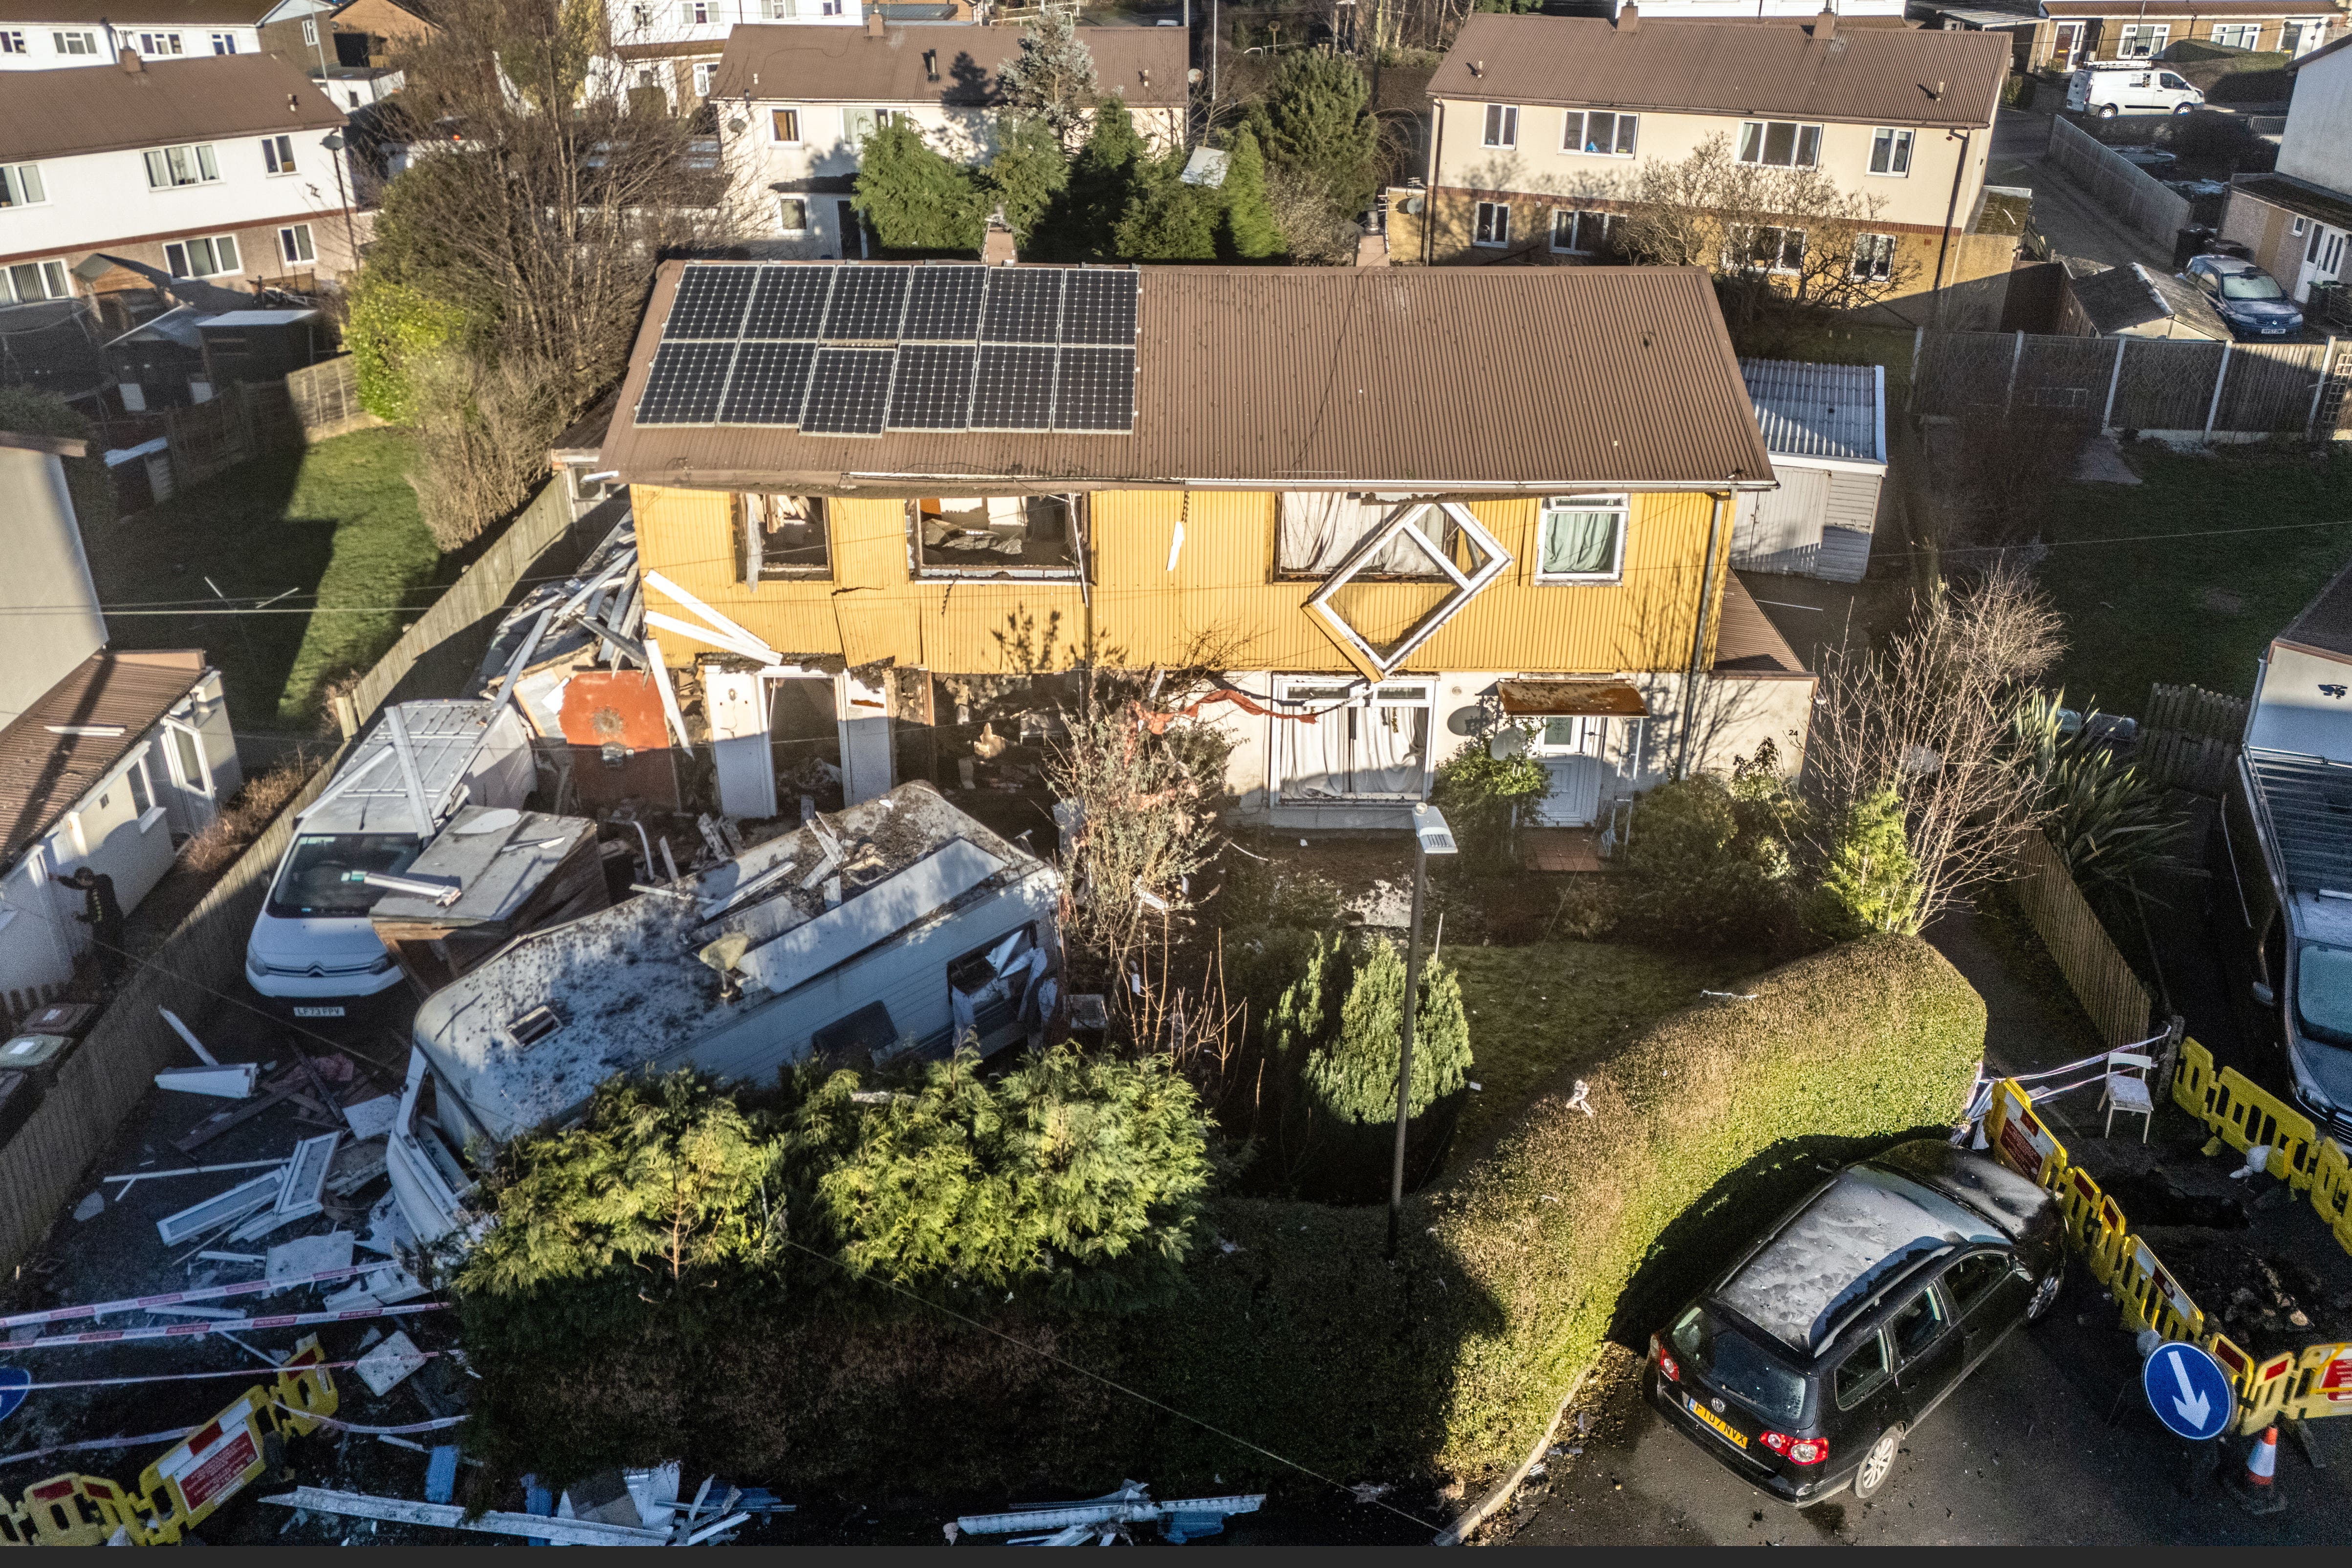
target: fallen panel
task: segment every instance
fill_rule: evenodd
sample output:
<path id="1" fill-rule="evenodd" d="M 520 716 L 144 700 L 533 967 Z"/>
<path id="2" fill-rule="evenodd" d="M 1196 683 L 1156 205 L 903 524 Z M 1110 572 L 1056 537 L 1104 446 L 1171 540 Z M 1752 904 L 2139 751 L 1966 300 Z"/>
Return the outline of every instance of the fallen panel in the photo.
<path id="1" fill-rule="evenodd" d="M 205 1232 L 234 1222 L 274 1204 L 284 1188 L 285 1169 L 281 1167 L 157 1221 L 158 1233 L 166 1247 L 175 1247 Z"/>
<path id="2" fill-rule="evenodd" d="M 378 1520 L 477 1532 L 541 1539 L 564 1544 L 600 1546 L 663 1545 L 668 1541 L 667 1531 L 503 1512 L 489 1512 L 469 1519 L 463 1506 L 434 1504 L 300 1486 L 293 1491 L 264 1498 L 263 1501 L 319 1513 Z"/>
<path id="3" fill-rule="evenodd" d="M 251 1241 L 292 1222 L 322 1212 L 324 1186 L 341 1132 L 331 1132 L 299 1142 L 287 1165 L 282 1189 L 268 1213 L 255 1216 L 234 1233 L 236 1240 Z"/>
<path id="4" fill-rule="evenodd" d="M 380 1398 L 425 1363 L 428 1358 L 420 1352 L 404 1331 L 397 1331 L 360 1357 L 354 1368 L 362 1383 Z"/>
<path id="5" fill-rule="evenodd" d="M 324 1272 L 348 1267 L 352 1261 L 355 1234 L 344 1229 L 323 1235 L 301 1237 L 268 1248 L 264 1277 L 276 1289 L 290 1289 L 296 1281 Z"/>
<path id="6" fill-rule="evenodd" d="M 161 1089 L 234 1100 L 246 1100 L 254 1093 L 258 1071 L 257 1064 L 247 1063 L 220 1066 L 167 1069 L 153 1074 L 154 1084 Z"/>

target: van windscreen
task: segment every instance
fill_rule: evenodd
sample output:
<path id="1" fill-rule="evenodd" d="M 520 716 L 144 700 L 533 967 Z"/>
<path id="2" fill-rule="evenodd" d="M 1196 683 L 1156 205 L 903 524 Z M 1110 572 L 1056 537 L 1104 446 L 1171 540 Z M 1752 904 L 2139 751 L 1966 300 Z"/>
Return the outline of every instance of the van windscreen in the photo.
<path id="1" fill-rule="evenodd" d="M 267 911 L 273 917 L 283 919 L 364 916 L 387 890 L 368 885 L 362 879 L 367 872 L 395 873 L 406 868 L 421 854 L 422 841 L 413 835 L 306 835 L 299 836 L 272 889 Z"/>

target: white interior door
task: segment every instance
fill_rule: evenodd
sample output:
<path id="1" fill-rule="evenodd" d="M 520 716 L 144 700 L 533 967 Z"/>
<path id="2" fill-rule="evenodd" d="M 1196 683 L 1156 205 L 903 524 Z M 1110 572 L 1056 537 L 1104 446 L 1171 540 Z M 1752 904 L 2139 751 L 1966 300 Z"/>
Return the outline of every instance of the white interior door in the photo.
<path id="1" fill-rule="evenodd" d="M 730 817 L 767 819 L 777 815 L 774 771 L 770 742 L 769 708 L 762 681 L 756 671 L 726 668 L 712 663 L 703 667 L 705 706 L 710 727 L 721 813 Z"/>
<path id="2" fill-rule="evenodd" d="M 1550 786 L 1536 805 L 1537 824 L 1548 826 L 1588 826 L 1598 818 L 1606 764 L 1603 755 L 1607 720 L 1596 718 L 1553 718 L 1546 720 L 1536 742 L 1536 751 L 1550 777 Z"/>

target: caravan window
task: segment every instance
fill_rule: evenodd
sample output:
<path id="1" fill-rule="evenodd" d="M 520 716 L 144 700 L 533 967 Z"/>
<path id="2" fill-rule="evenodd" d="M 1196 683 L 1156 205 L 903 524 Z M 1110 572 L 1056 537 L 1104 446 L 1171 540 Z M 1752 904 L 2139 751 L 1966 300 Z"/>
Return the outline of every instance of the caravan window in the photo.
<path id="1" fill-rule="evenodd" d="M 1034 924 L 1025 923 L 959 957 L 946 967 L 955 1042 L 975 1034 L 983 1039 L 1005 1027 L 1021 1024 L 1028 1013 L 1025 1005 L 1044 974 L 1045 954 L 1037 942 Z"/>
<path id="2" fill-rule="evenodd" d="M 367 872 L 398 873 L 416 859 L 424 846 L 414 835 L 299 835 L 273 888 L 268 913 L 278 919 L 359 917 L 366 915 L 385 892 L 361 880 Z"/>

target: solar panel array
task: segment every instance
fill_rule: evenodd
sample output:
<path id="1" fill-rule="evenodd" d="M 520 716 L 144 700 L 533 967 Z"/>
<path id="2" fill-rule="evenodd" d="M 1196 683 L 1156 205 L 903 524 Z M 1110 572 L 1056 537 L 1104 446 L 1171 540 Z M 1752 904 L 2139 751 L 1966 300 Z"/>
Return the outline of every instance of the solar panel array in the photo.
<path id="1" fill-rule="evenodd" d="M 985 266 L 961 263 L 691 264 L 684 268 L 635 411 L 638 426 L 761 426 L 796 427 L 807 435 L 879 437 L 887 431 L 1131 433 L 1134 415 L 1139 275 L 1132 269 Z"/>

